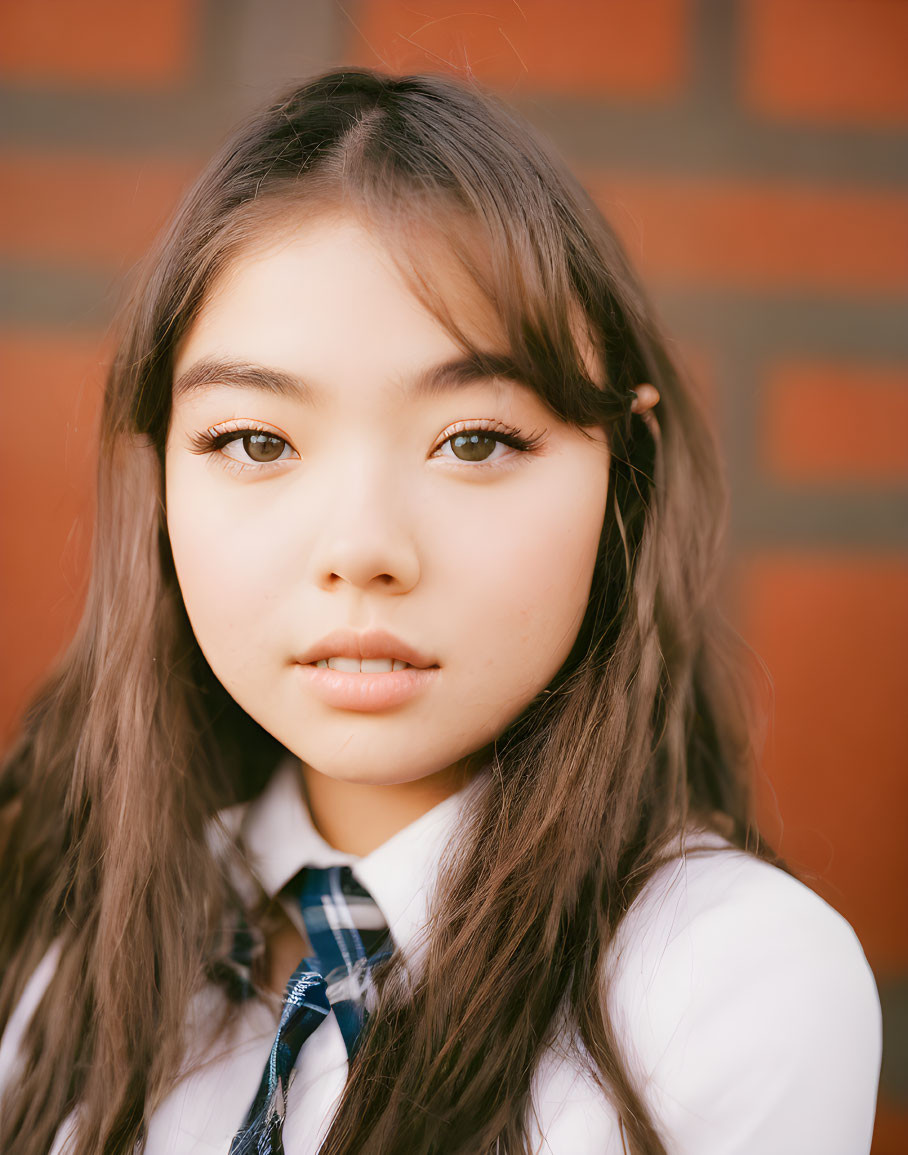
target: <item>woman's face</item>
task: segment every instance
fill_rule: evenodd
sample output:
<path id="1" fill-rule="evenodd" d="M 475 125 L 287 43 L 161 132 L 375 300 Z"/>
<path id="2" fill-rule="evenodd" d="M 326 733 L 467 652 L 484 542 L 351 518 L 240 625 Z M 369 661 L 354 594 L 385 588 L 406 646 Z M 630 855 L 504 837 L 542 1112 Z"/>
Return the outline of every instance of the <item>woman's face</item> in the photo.
<path id="1" fill-rule="evenodd" d="M 513 380 L 442 372 L 438 367 L 463 357 L 459 346 L 411 293 L 381 245 L 354 220 L 309 222 L 248 247 L 219 281 L 178 350 L 166 466 L 167 521 L 178 578 L 195 637 L 216 675 L 245 711 L 314 770 L 337 779 L 374 784 L 409 782 L 445 771 L 494 740 L 553 678 L 572 648 L 585 611 L 606 504 L 609 455 L 603 431 L 584 434 L 560 422 L 529 388 Z M 485 352 L 506 353 L 487 306 L 438 269 L 458 321 Z M 309 661 L 345 655 L 347 667 L 367 655 L 361 671 L 318 667 Z M 381 669 L 387 658 L 429 669 Z M 383 630 L 401 642 L 368 636 Z"/>

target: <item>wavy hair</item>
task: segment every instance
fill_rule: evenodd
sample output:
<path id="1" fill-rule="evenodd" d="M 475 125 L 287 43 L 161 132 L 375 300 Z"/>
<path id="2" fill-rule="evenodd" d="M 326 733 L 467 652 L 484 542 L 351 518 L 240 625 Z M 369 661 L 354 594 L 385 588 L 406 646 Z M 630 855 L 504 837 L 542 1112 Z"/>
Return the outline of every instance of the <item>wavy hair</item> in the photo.
<path id="1" fill-rule="evenodd" d="M 126 311 L 103 405 L 93 568 L 84 617 L 61 664 L 30 708 L 0 780 L 10 828 L 0 866 L 8 891 L 0 915 L 0 1028 L 5 1024 L 36 964 L 55 940 L 62 944 L 57 971 L 25 1035 L 22 1074 L 5 1098 L 0 1147 L 11 1155 L 44 1155 L 63 1119 L 78 1106 L 77 1155 L 130 1152 L 179 1071 L 188 1003 L 213 973 L 234 894 L 229 873 L 206 833 L 220 808 L 258 795 L 283 751 L 220 688 L 192 636 L 172 564 L 163 510 L 164 447 L 170 416 L 173 355 L 216 278 L 253 236 L 289 214 L 354 213 L 381 237 L 414 291 L 464 349 L 474 353 L 431 275 L 437 254 L 448 254 L 500 317 L 522 378 L 564 422 L 607 427 L 611 452 L 609 502 L 586 613 L 570 656 L 555 678 L 493 744 L 492 773 L 444 870 L 423 970 L 409 985 L 395 959 L 378 976 L 379 996 L 322 1151 L 323 1155 L 523 1153 L 529 1149 L 526 1122 L 534 1066 L 565 1011 L 593 1076 L 614 1105 L 633 1155 L 666 1155 L 666 1141 L 634 1080 L 608 1013 L 605 956 L 630 903 L 693 823 L 722 833 L 731 844 L 788 868 L 759 835 L 751 792 L 758 745 L 748 652 L 715 607 L 728 500 L 713 433 L 611 228 L 555 150 L 503 102 L 476 85 L 437 75 L 388 76 L 372 70 L 344 69 L 314 77 L 272 104 L 233 135 L 191 190 L 154 250 Z M 631 390 L 643 381 L 659 389 L 658 417 L 630 413 Z M 597 354 L 601 380 L 589 373 L 588 346 Z"/>

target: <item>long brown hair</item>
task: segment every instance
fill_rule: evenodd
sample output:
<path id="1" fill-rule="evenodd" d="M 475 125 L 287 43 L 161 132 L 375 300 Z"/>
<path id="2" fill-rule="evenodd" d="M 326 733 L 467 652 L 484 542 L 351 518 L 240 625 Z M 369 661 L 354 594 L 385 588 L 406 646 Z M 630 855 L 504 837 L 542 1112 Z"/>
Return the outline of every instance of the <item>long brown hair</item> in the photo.
<path id="1" fill-rule="evenodd" d="M 492 773 L 444 870 L 423 970 L 409 986 L 390 962 L 323 1154 L 525 1152 L 525 1117 L 534 1065 L 565 1008 L 594 1075 L 613 1102 L 634 1155 L 665 1155 L 665 1144 L 628 1067 L 606 1009 L 604 960 L 620 920 L 677 838 L 694 823 L 722 832 L 733 845 L 779 863 L 755 824 L 751 782 L 757 754 L 743 646 L 715 608 L 727 498 L 713 435 L 610 228 L 558 155 L 506 105 L 476 86 L 433 75 L 390 77 L 370 70 L 346 69 L 315 77 L 273 104 L 231 138 L 191 191 L 156 249 L 128 308 L 104 403 L 93 572 L 83 621 L 65 659 L 25 717 L 21 738 L 4 765 L 0 801 L 15 808 L 0 868 L 7 889 L 0 917 L 0 1028 L 5 1024 L 34 966 L 55 939 L 63 944 L 58 970 L 25 1036 L 22 1075 L 5 1099 L 0 1146 L 12 1155 L 45 1153 L 61 1120 L 79 1105 L 78 1155 L 130 1151 L 178 1071 L 187 1004 L 211 971 L 227 906 L 237 897 L 206 833 L 219 808 L 260 793 L 282 751 L 220 688 L 192 636 L 173 570 L 163 513 L 163 454 L 171 403 L 173 350 L 203 303 L 213 279 L 265 222 L 287 212 L 354 211 L 381 235 L 416 294 L 469 350 L 432 277 L 434 252 L 452 255 L 501 318 L 523 378 L 561 419 L 582 427 L 601 422 L 611 434 L 610 499 L 585 620 L 565 667 L 494 743 Z M 630 413 L 630 389 L 652 382 L 662 396 L 653 419 Z M 599 356 L 603 379 L 592 380 L 581 347 L 586 340 Z"/>

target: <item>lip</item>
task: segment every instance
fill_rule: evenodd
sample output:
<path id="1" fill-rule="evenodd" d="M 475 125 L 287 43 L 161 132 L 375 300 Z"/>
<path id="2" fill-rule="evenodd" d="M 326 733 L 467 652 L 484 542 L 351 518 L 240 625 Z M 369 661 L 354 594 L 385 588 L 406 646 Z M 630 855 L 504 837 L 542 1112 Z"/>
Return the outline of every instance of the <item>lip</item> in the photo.
<path id="1" fill-rule="evenodd" d="M 359 632 L 348 629 L 338 629 L 328 634 L 293 660 L 301 666 L 308 666 L 317 661 L 339 656 L 355 658 L 390 658 L 406 662 L 420 672 L 437 666 L 435 659 L 423 653 L 413 646 L 384 629 L 375 629 Z M 366 680 L 392 678 L 395 674 L 348 674 L 343 676 Z M 410 671 L 398 671 L 399 675 Z"/>
<path id="2" fill-rule="evenodd" d="M 383 673 L 357 673 L 340 671 L 297 662 L 296 669 L 310 690 L 331 708 L 372 713 L 401 706 L 425 690 L 440 673 L 439 667 L 413 668 Z"/>

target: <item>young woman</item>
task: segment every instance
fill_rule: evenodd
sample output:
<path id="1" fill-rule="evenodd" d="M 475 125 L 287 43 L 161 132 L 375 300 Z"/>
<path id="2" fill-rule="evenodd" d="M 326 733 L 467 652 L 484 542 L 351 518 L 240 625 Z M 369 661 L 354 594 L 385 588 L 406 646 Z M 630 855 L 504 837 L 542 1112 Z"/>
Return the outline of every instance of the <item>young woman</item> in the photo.
<path id="1" fill-rule="evenodd" d="M 492 1152 L 858 1155 L 869 1150 L 880 1058 L 880 1008 L 872 975 L 850 925 L 788 871 L 755 829 L 750 782 L 754 756 L 740 647 L 714 608 L 725 500 L 714 444 L 616 239 L 576 180 L 530 128 L 493 97 L 441 76 L 391 77 L 353 68 L 313 78 L 237 132 L 191 192 L 151 260 L 129 309 L 104 403 L 94 567 L 84 619 L 66 658 L 28 713 L 2 776 L 6 834 L 0 958 L 0 1148 L 9 1155 L 221 1152 L 474 1155 Z"/>

